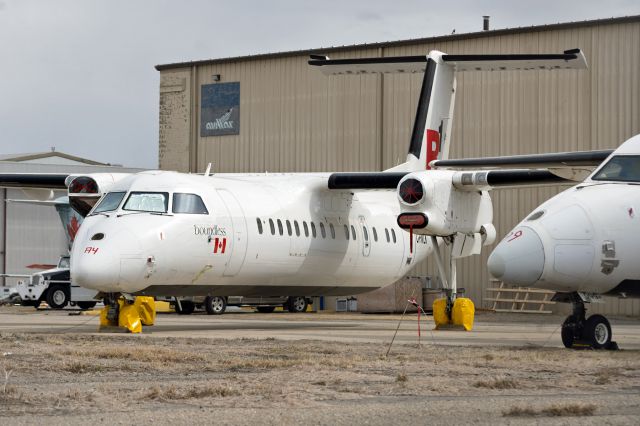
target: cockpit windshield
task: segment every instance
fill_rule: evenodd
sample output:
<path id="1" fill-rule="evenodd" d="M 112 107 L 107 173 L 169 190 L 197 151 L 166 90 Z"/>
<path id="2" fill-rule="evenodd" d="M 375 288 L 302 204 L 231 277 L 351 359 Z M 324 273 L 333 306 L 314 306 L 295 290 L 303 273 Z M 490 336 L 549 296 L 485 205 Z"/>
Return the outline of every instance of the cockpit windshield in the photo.
<path id="1" fill-rule="evenodd" d="M 110 192 L 105 195 L 95 208 L 91 214 L 106 212 L 111 211 L 115 211 L 120 204 L 126 193 L 127 192 Z"/>
<path id="2" fill-rule="evenodd" d="M 137 211 L 157 213 L 166 213 L 168 208 L 168 193 L 160 192 L 131 192 L 123 207 L 123 210 L 130 211 Z"/>
<path id="3" fill-rule="evenodd" d="M 640 155 L 619 155 L 611 158 L 592 178 L 592 180 L 603 181 L 639 182 L 640 182 Z"/>

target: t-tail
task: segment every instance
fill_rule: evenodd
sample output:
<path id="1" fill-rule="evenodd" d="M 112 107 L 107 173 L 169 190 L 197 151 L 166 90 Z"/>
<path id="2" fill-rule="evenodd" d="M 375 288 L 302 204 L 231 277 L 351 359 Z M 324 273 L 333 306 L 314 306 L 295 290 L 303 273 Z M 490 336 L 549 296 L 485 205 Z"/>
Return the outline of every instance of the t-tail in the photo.
<path id="1" fill-rule="evenodd" d="M 315 66 L 319 66 L 323 73 L 330 75 L 340 74 L 353 75 L 373 73 L 424 73 L 423 81 L 406 162 L 386 171 L 393 172 L 404 172 L 428 170 L 432 161 L 449 158 L 450 141 L 456 90 L 456 72 L 467 71 L 539 70 L 546 69 L 583 69 L 587 67 L 586 59 L 580 49 L 572 49 L 559 54 L 498 54 L 476 55 L 451 55 L 432 50 L 427 56 L 416 56 L 344 59 L 332 60 L 325 56 L 312 55 L 309 64 Z"/>

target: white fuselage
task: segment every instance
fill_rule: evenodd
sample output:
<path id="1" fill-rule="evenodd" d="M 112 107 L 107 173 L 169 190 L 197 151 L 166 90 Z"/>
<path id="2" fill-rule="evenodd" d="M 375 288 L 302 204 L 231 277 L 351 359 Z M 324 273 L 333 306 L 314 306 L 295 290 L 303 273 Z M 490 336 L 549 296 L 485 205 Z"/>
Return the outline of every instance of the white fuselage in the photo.
<path id="1" fill-rule="evenodd" d="M 512 230 L 500 243 L 489 258 L 489 267 L 492 274 L 507 284 L 543 288 L 564 292 L 578 292 L 640 296 L 640 264 L 638 256 L 640 249 L 640 181 L 621 181 L 617 177 L 610 180 L 606 178 L 594 179 L 610 160 L 617 156 L 640 156 L 640 137 L 635 137 L 625 143 L 617 150 L 584 182 L 561 193 L 539 206 Z"/>
<path id="2" fill-rule="evenodd" d="M 368 291 L 392 283 L 432 252 L 430 239 L 414 235 L 413 253 L 410 253 L 409 234 L 398 228 L 396 221 L 400 208 L 395 191 L 339 191 L 326 189 L 328 174 L 216 175 L 209 177 L 168 172 L 144 172 L 121 180 L 108 190 L 127 192 L 117 210 L 87 216 L 75 238 L 71 267 L 72 279 L 82 286 L 108 292 L 167 295 L 345 295 Z M 122 210 L 131 192 L 163 192 L 168 194 L 167 214 Z M 173 193 L 196 194 L 202 198 L 209 214 L 190 214 L 172 213 Z"/>

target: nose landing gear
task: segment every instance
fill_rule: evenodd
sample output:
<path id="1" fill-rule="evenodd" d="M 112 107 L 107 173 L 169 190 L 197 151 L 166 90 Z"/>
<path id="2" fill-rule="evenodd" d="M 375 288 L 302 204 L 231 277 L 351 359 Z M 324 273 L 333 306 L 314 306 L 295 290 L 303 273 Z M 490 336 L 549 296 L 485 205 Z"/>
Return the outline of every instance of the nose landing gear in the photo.
<path id="1" fill-rule="evenodd" d="M 577 349 L 582 348 L 605 349 L 613 350 L 618 349 L 617 344 L 612 341 L 612 333 L 610 323 L 604 316 L 597 314 L 592 315 L 588 318 L 586 318 L 585 298 L 581 294 L 575 293 L 563 296 L 568 296 L 569 300 L 562 300 L 562 297 L 553 297 L 559 301 L 570 301 L 573 306 L 573 311 L 572 315 L 568 316 L 562 325 L 561 334 L 562 342 L 566 348 L 573 348 Z"/>
<path id="2" fill-rule="evenodd" d="M 142 325 L 153 325 L 155 321 L 155 315 L 156 315 L 154 298 L 141 296 L 133 297 L 126 297 L 123 295 L 115 293 L 111 293 L 106 295 L 104 299 L 105 305 L 100 314 L 100 331 L 128 331 L 132 333 L 140 333 L 142 330 Z"/>

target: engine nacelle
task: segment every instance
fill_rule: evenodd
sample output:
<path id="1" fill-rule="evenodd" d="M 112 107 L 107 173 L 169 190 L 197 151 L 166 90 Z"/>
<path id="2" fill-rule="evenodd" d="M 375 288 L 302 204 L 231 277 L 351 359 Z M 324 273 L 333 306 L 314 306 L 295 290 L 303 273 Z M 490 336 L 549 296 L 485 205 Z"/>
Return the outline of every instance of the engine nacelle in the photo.
<path id="1" fill-rule="evenodd" d="M 84 175 L 71 175 L 66 178 L 65 183 L 68 189 L 69 203 L 72 208 L 78 212 L 81 216 L 85 217 L 97 202 L 109 189 L 114 183 L 132 174 L 126 173 L 95 173 Z"/>
<path id="2" fill-rule="evenodd" d="M 467 191 L 456 188 L 454 184 L 454 177 L 457 172 L 444 170 L 430 170 L 410 173 L 403 177 L 398 184 L 397 193 L 401 208 L 401 214 L 398 219 L 399 226 L 405 229 L 411 227 L 414 233 L 418 234 L 436 236 L 449 236 L 457 233 L 470 234 L 485 234 L 491 225 L 493 217 L 493 210 L 490 197 L 487 191 Z"/>

